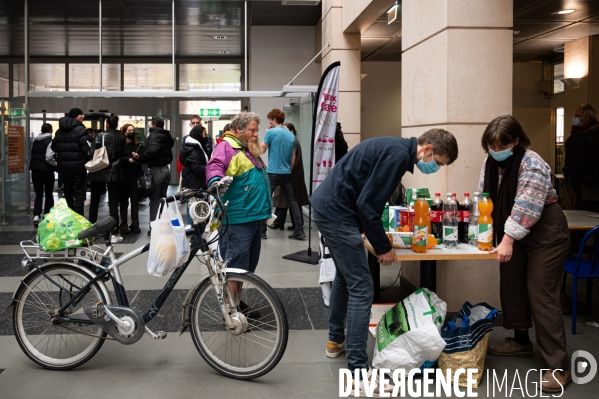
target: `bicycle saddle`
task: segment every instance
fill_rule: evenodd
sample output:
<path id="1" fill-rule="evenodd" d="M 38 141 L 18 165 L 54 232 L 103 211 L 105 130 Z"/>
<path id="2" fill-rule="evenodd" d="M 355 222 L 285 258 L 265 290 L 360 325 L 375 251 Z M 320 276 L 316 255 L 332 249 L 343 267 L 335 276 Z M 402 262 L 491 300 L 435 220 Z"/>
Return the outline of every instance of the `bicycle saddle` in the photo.
<path id="1" fill-rule="evenodd" d="M 82 240 L 83 239 L 90 237 L 102 235 L 111 232 L 116 227 L 116 223 L 113 217 L 109 216 L 95 223 L 90 227 L 82 231 L 78 235 L 78 239 Z"/>

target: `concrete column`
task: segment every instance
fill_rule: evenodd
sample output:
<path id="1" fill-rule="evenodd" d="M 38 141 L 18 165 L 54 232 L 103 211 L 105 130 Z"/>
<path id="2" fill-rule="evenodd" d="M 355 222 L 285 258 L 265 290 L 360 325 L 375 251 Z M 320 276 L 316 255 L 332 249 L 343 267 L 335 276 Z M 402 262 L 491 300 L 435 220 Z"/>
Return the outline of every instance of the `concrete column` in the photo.
<path id="1" fill-rule="evenodd" d="M 571 124 L 571 118 L 580 104 L 586 103 L 590 103 L 595 109 L 599 109 L 599 36 L 592 36 L 565 43 L 564 66 L 564 78 L 571 78 L 579 80 L 579 87 L 571 87 L 565 84 L 564 91 L 565 133 L 565 140 L 569 135 L 569 131 Z"/>
<path id="2" fill-rule="evenodd" d="M 453 133 L 459 144 L 459 156 L 456 162 L 432 175 L 425 176 L 416 170 L 414 175 L 406 175 L 402 183 L 407 187 L 428 187 L 432 193 L 439 191 L 444 196 L 447 191 L 457 192 L 460 199 L 464 192 L 476 191 L 482 163 L 485 156 L 479 141 L 485 128 L 493 118 L 512 112 L 512 44 L 513 0 L 449 0 L 443 1 L 415 0 L 402 2 L 402 137 L 418 136 L 432 128 L 443 128 Z M 498 263 L 494 261 L 449 261 L 437 263 L 437 291 L 440 297 L 447 301 L 449 311 L 456 311 L 467 300 L 473 303 L 486 301 L 499 308 L 499 286 Z M 416 262 L 404 262 L 403 273 L 414 285 L 419 286 L 419 271 Z"/>
<path id="3" fill-rule="evenodd" d="M 360 115 L 361 111 L 360 84 L 360 67 L 361 63 L 360 54 L 360 33 L 344 33 L 343 16 L 343 3 L 352 0 L 322 0 L 322 28 L 321 43 L 323 48 L 329 41 L 331 46 L 322 53 L 322 72 L 332 63 L 336 61 L 341 61 L 341 71 L 339 91 L 339 109 L 338 120 L 341 124 L 345 138 L 351 148 L 360 142 Z"/>

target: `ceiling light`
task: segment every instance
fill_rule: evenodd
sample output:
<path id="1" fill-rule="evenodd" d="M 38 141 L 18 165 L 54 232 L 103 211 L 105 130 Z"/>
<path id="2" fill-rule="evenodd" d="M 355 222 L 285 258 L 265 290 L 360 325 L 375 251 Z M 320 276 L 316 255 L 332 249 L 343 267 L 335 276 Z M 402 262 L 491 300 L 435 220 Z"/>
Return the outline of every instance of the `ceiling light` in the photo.
<path id="1" fill-rule="evenodd" d="M 552 14 L 565 15 L 571 14 L 577 11 L 576 9 L 564 9 L 557 11 L 552 13 Z"/>
<path id="2" fill-rule="evenodd" d="M 226 36 L 214 36 L 213 38 L 217 40 L 224 40 L 228 37 Z"/>
<path id="3" fill-rule="evenodd" d="M 229 54 L 229 52 L 227 51 L 219 51 L 219 54 Z"/>
<path id="4" fill-rule="evenodd" d="M 397 2 L 387 11 L 388 17 L 388 25 L 389 25 L 397 19 L 399 11 L 399 5 Z"/>

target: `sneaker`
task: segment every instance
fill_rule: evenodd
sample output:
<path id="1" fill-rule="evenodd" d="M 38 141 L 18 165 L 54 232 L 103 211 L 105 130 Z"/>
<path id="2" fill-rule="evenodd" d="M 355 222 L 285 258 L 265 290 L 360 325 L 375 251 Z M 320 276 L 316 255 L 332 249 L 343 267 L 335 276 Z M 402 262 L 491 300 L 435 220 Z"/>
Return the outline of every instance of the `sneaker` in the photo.
<path id="1" fill-rule="evenodd" d="M 248 306 L 246 303 L 241 300 L 238 306 L 239 309 L 247 318 L 252 319 L 258 319 L 261 317 L 261 313 L 258 311 L 254 311 L 252 307 Z"/>
<path id="2" fill-rule="evenodd" d="M 570 370 L 560 371 L 555 371 L 551 369 L 544 373 L 541 381 L 540 386 L 541 390 L 546 393 L 562 393 L 566 386 L 572 381 L 571 376 Z"/>
<path id="3" fill-rule="evenodd" d="M 120 230 L 121 234 L 130 234 L 130 229 L 128 227 L 124 227 L 124 228 Z"/>
<path id="4" fill-rule="evenodd" d="M 132 233 L 140 233 L 141 231 L 142 230 L 138 227 L 140 226 L 135 225 L 131 225 L 130 224 L 129 229 Z"/>
<path id="5" fill-rule="evenodd" d="M 293 234 L 288 236 L 289 240 L 290 239 L 304 240 L 306 237 L 305 233 L 302 231 L 295 231 Z"/>
<path id="6" fill-rule="evenodd" d="M 533 347 L 531 343 L 525 345 L 521 345 L 516 342 L 513 338 L 509 337 L 504 340 L 502 344 L 496 345 L 489 345 L 487 352 L 492 355 L 504 357 L 526 357 L 528 358 L 533 357 Z"/>
<path id="7" fill-rule="evenodd" d="M 362 378 L 362 373 L 360 373 L 360 377 L 358 389 L 358 397 L 372 397 L 379 398 L 378 377 L 378 372 L 377 374 L 377 378 L 375 379 L 372 378 L 372 370 L 374 369 L 369 369 L 367 374 L 367 378 L 369 381 L 367 384 L 369 389 L 367 395 L 367 390 L 364 382 Z M 346 376 L 346 386 L 351 384 L 351 391 L 350 396 L 355 396 L 354 394 L 355 386 L 352 378 L 352 382 L 348 382 Z"/>
<path id="8" fill-rule="evenodd" d="M 188 224 L 189 225 L 185 225 L 185 230 L 189 230 L 192 229 L 192 226 Z"/>
<path id="9" fill-rule="evenodd" d="M 335 358 L 339 356 L 343 353 L 345 352 L 345 343 L 338 344 L 331 341 L 328 341 L 326 345 L 326 356 L 330 358 Z"/>
<path id="10" fill-rule="evenodd" d="M 267 239 L 267 236 L 265 232 L 261 232 L 261 239 Z"/>
<path id="11" fill-rule="evenodd" d="M 117 243 L 123 241 L 123 237 L 119 235 L 112 235 L 111 238 L 111 242 L 112 244 Z"/>
<path id="12" fill-rule="evenodd" d="M 34 215 L 33 221 L 34 227 L 36 227 L 37 228 L 39 224 L 40 218 L 37 214 L 35 217 Z"/>
<path id="13" fill-rule="evenodd" d="M 271 224 L 267 226 L 272 229 L 279 229 L 283 230 L 284 228 L 284 226 L 278 225 L 274 223 Z"/>

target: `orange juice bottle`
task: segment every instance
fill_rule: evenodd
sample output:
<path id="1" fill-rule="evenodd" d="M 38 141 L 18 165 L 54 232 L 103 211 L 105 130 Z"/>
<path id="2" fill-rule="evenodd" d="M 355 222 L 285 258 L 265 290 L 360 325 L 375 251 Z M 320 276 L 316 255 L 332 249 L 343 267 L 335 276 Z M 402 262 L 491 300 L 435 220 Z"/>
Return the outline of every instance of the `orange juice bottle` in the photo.
<path id="1" fill-rule="evenodd" d="M 491 251 L 493 247 L 493 221 L 492 217 L 493 205 L 492 201 L 489 197 L 489 193 L 484 193 L 478 204 L 479 215 L 478 222 L 479 226 L 478 239 L 478 249 L 482 251 Z"/>
<path id="2" fill-rule="evenodd" d="M 417 253 L 427 253 L 427 246 L 429 227 L 429 207 L 424 197 L 424 194 L 419 194 L 417 200 L 414 205 L 415 214 L 411 249 Z"/>

